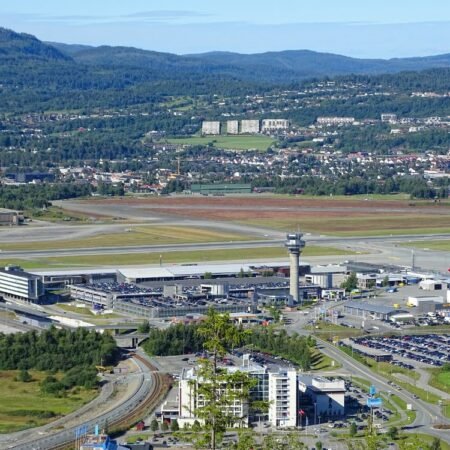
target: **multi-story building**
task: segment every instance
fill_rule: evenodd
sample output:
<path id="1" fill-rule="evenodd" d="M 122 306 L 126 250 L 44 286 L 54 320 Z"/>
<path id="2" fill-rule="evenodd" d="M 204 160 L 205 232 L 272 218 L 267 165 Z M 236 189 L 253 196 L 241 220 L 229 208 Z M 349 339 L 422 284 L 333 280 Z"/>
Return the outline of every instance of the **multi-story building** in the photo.
<path id="1" fill-rule="evenodd" d="M 180 379 L 179 386 L 179 420 L 180 426 L 188 423 L 192 424 L 197 419 L 195 412 L 197 409 L 206 406 L 208 400 L 204 397 L 199 388 L 201 384 L 208 383 L 208 380 L 204 380 L 198 377 L 195 367 L 188 369 L 183 369 Z M 232 387 L 225 385 L 219 390 L 223 393 L 230 390 L 237 395 L 232 395 L 229 403 L 223 406 L 225 414 L 233 420 L 235 426 L 245 427 L 248 426 L 249 403 L 248 400 L 240 398 L 240 394 L 243 385 Z M 237 368 L 229 368 L 230 371 Z M 241 370 L 244 368 L 238 368 Z"/>
<path id="2" fill-rule="evenodd" d="M 250 392 L 250 398 L 246 400 L 235 398 L 226 411 L 229 415 L 236 418 L 236 423 L 240 426 L 248 426 L 250 420 L 259 420 L 258 412 L 252 411 L 251 404 L 255 401 L 270 402 L 268 417 L 273 427 L 287 427 L 296 425 L 297 400 L 298 396 L 296 369 L 280 369 L 276 371 L 270 371 L 266 368 L 250 362 L 248 355 L 244 355 L 243 365 L 239 367 L 226 367 L 229 372 L 239 371 L 248 373 L 250 377 L 255 378 L 257 382 Z M 198 392 L 199 382 L 195 368 L 184 369 L 181 375 L 179 385 L 179 424 L 192 423 L 196 420 L 195 410 L 205 404 L 204 400 Z"/>
<path id="3" fill-rule="evenodd" d="M 220 131 L 221 125 L 219 121 L 204 121 L 202 124 L 202 134 L 205 135 L 219 135 Z"/>
<path id="4" fill-rule="evenodd" d="M 397 116 L 396 114 L 388 113 L 384 113 L 382 114 L 381 115 L 381 121 L 385 123 L 392 123 L 397 121 Z"/>
<path id="5" fill-rule="evenodd" d="M 43 300 L 45 293 L 41 277 L 24 271 L 19 266 L 7 266 L 3 269 L 0 269 L 0 295 L 8 299 L 28 301 L 28 302 L 39 303 Z"/>
<path id="6" fill-rule="evenodd" d="M 297 424 L 297 400 L 298 396 L 297 387 L 297 375 L 295 369 L 290 369 L 280 368 L 278 372 L 269 372 L 269 420 L 274 427 L 295 427 Z"/>
<path id="7" fill-rule="evenodd" d="M 345 394 L 346 390 L 345 385 L 345 381 L 341 379 L 332 379 L 321 377 L 313 377 L 303 376 L 299 381 L 299 391 L 305 393 L 310 396 L 314 407 L 314 423 L 317 423 L 318 418 L 325 418 L 329 419 L 333 417 L 342 417 L 345 412 Z"/>
<path id="8" fill-rule="evenodd" d="M 239 122 L 236 120 L 231 120 L 227 121 L 227 134 L 239 134 Z"/>
<path id="9" fill-rule="evenodd" d="M 241 129 L 240 133 L 243 134 L 256 134 L 260 132 L 260 124 L 259 120 L 242 120 L 241 123 Z"/>
<path id="10" fill-rule="evenodd" d="M 262 132 L 266 132 L 277 131 L 287 130 L 289 127 L 289 121 L 285 119 L 264 119 L 262 122 Z"/>
<path id="11" fill-rule="evenodd" d="M 317 123 L 321 125 L 339 125 L 352 124 L 356 120 L 352 117 L 318 117 L 317 119 Z"/>

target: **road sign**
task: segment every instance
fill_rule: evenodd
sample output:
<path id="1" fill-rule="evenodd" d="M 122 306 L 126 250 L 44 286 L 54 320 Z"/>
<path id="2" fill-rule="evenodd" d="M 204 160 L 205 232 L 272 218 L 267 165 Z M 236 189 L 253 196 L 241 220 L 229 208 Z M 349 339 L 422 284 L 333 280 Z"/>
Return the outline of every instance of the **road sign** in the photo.
<path id="1" fill-rule="evenodd" d="M 370 408 L 378 408 L 382 406 L 382 399 L 380 398 L 368 398 L 367 401 L 367 406 Z"/>

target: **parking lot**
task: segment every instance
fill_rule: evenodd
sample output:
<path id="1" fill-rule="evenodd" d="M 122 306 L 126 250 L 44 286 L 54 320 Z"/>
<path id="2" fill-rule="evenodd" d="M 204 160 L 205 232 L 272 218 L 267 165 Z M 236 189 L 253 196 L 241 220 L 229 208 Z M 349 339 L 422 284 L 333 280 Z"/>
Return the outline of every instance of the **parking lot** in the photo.
<path id="1" fill-rule="evenodd" d="M 414 369 L 419 363 L 425 366 L 432 366 L 439 367 L 450 361 L 450 339 L 449 335 L 444 335 L 429 334 L 425 335 L 410 335 L 382 337 L 370 337 L 352 338 L 351 341 L 360 345 L 387 353 L 391 354 L 396 357 L 391 363 L 395 365 L 409 369 Z"/>

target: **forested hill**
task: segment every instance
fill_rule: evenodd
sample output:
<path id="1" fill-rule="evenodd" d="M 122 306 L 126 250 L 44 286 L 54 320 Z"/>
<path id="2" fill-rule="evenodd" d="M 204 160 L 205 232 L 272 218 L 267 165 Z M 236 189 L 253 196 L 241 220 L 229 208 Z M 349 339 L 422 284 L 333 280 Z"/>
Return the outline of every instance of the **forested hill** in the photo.
<path id="1" fill-rule="evenodd" d="M 93 47 L 51 43 L 58 49 L 78 62 L 83 64 L 107 66 L 129 66 L 143 68 L 159 68 L 165 70 L 185 71 L 223 74 L 251 81 L 259 81 L 283 83 L 297 81 L 305 78 L 354 74 L 371 74 L 394 73 L 406 71 L 424 70 L 434 68 L 450 67 L 450 54 L 425 57 L 409 58 L 397 58 L 388 60 L 378 59 L 360 59 L 327 53 L 322 53 L 306 50 L 296 50 L 255 54 L 243 54 L 227 52 L 214 52 L 192 55 L 178 55 L 145 50 L 129 47 L 113 47 L 107 46 Z"/>
<path id="2" fill-rule="evenodd" d="M 0 63 L 3 64 L 9 60 L 26 59 L 60 61 L 64 61 L 71 60 L 71 58 L 54 47 L 42 42 L 35 37 L 31 35 L 23 33 L 16 33 L 13 31 L 0 27 Z"/>
<path id="3" fill-rule="evenodd" d="M 450 66 L 450 56 L 446 56 L 393 61 L 371 60 L 358 60 L 341 56 L 303 51 L 271 53 L 247 56 L 229 53 L 212 53 L 201 55 L 182 56 L 123 47 L 93 47 L 78 45 L 44 43 L 32 36 L 0 28 L 0 112 L 19 113 L 66 109 L 88 111 L 97 108 L 126 108 L 132 105 L 148 105 L 159 103 L 167 96 L 221 95 L 238 97 L 287 88 L 296 89 L 307 83 L 307 79 L 320 78 L 338 73 L 352 80 L 361 79 L 367 86 L 394 86 L 396 90 L 413 89 L 448 91 L 448 81 L 449 67 L 432 69 L 428 71 L 386 75 L 370 75 L 371 71 L 382 71 L 383 64 L 395 64 L 390 68 L 409 67 L 425 68 L 429 65 Z M 361 74 L 365 70 L 370 74 Z"/>

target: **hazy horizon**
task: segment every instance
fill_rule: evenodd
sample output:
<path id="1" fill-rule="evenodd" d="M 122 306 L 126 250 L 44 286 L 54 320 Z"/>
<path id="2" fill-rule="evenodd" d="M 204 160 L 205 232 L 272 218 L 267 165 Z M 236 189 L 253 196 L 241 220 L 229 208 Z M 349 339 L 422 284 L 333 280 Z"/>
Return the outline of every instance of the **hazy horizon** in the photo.
<path id="1" fill-rule="evenodd" d="M 343 0 L 337 5 L 331 0 L 322 0 L 320 10 L 309 4 L 292 0 L 279 0 L 276 4 L 265 0 L 241 2 L 237 0 L 228 0 L 227 7 L 202 0 L 190 0 L 188 7 L 180 0 L 166 0 L 161 6 L 153 4 L 150 10 L 146 0 L 136 0 L 129 4 L 105 0 L 62 3 L 55 0 L 47 0 L 37 3 L 30 0 L 24 0 L 15 4 L 0 5 L 0 22 L 7 28 L 35 35 L 41 40 L 71 44 L 125 46 L 177 54 L 191 54 L 215 51 L 225 51 L 245 54 L 304 49 L 361 58 L 381 58 L 386 59 L 398 57 L 426 56 L 450 53 L 450 3 L 443 0 L 429 0 L 426 5 L 400 0 L 394 3 L 387 0 L 379 0 L 377 4 L 363 5 L 356 0 Z"/>

